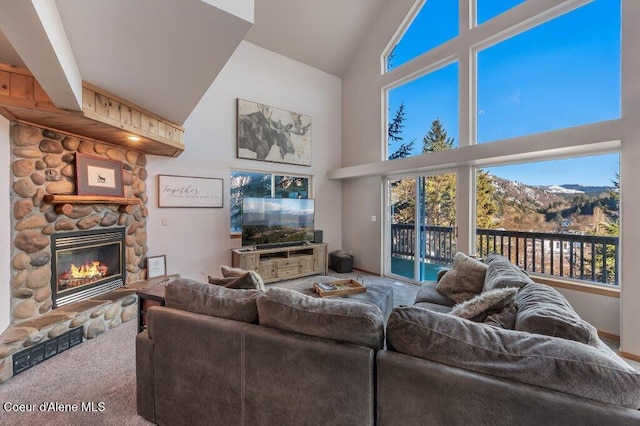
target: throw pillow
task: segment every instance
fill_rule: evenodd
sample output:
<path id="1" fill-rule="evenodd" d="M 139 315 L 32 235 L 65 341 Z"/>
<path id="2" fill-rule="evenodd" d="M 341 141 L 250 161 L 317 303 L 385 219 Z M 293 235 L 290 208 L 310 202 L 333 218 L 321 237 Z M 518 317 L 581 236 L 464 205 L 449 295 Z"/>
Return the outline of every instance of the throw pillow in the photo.
<path id="1" fill-rule="evenodd" d="M 264 283 L 261 290 L 255 278 L 251 273 L 251 271 L 244 271 L 244 273 L 237 277 L 221 278 L 217 278 L 208 276 L 208 281 L 210 284 L 219 285 L 227 288 L 242 289 L 253 289 L 257 290 L 264 291 Z"/>
<path id="2" fill-rule="evenodd" d="M 512 330 L 516 329 L 515 328 L 515 320 L 517 312 L 517 304 L 514 300 L 506 306 L 502 311 L 494 313 L 489 313 L 484 321 L 485 324 L 500 328 Z"/>
<path id="3" fill-rule="evenodd" d="M 457 303 L 461 303 L 470 299 L 481 292 L 485 281 L 485 274 L 487 270 L 487 265 L 460 252 L 455 255 L 452 269 L 448 270 L 442 277 L 437 284 L 436 289 Z"/>
<path id="4" fill-rule="evenodd" d="M 256 302 L 264 293 L 256 290 L 249 290 L 229 289 L 221 286 L 202 283 L 188 279 L 178 279 L 168 284 L 165 293 L 165 302 L 167 307 L 191 312 L 249 323 L 256 323 L 258 318 Z"/>
<path id="5" fill-rule="evenodd" d="M 222 265 L 221 267 L 221 271 L 224 278 L 241 277 L 248 272 L 250 275 L 250 279 L 252 283 L 253 287 L 250 287 L 264 292 L 266 289 L 264 282 L 262 278 L 259 274 L 254 271 L 249 271 L 238 268 L 233 268 Z"/>
<path id="6" fill-rule="evenodd" d="M 382 349 L 384 341 L 384 329 L 382 313 L 378 307 L 372 304 L 343 300 L 315 298 L 290 289 L 278 288 L 271 288 L 258 302 L 259 324 L 267 327 L 364 346 L 377 350 Z"/>
<path id="7" fill-rule="evenodd" d="M 513 301 L 518 290 L 515 288 L 506 288 L 504 289 L 497 289 L 477 295 L 471 299 L 453 307 L 449 314 L 467 319 L 471 319 L 483 315 L 478 321 L 484 321 L 487 311 L 492 310 L 499 312 L 509 303 Z"/>
<path id="8" fill-rule="evenodd" d="M 512 287 L 521 288 L 528 284 L 533 283 L 530 277 L 522 270 L 517 266 L 513 264 L 505 257 L 499 254 L 495 253 L 489 255 L 485 258 L 485 262 L 488 266 L 486 273 L 482 291 L 489 291 L 498 288 L 503 288 Z"/>
<path id="9" fill-rule="evenodd" d="M 211 284 L 218 285 L 223 287 L 227 287 L 237 279 L 238 278 L 220 278 L 208 276 L 208 283 Z"/>
<path id="10" fill-rule="evenodd" d="M 553 337 L 491 327 L 452 316 L 415 307 L 397 307 L 392 313 L 387 324 L 387 349 L 442 364 L 521 383 L 633 409 L 640 409 L 640 374 L 618 357 L 595 347 Z"/>

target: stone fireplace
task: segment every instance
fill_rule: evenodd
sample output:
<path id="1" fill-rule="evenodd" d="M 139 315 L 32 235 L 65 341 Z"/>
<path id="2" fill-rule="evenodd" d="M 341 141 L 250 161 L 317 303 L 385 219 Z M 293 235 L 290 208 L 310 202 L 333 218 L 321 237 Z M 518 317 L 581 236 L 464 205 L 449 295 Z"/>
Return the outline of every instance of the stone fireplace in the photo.
<path id="1" fill-rule="evenodd" d="M 0 334 L 0 383 L 11 377 L 11 354 L 56 337 L 82 325 L 84 338 L 92 338 L 126 321 L 136 318 L 137 312 L 135 289 L 122 286 L 146 279 L 147 232 L 146 157 L 143 153 L 66 133 L 15 122 L 11 122 L 11 182 L 12 227 L 10 244 L 11 256 L 11 311 L 9 328 Z M 77 152 L 122 162 L 124 196 L 137 201 L 126 207 L 101 200 L 88 203 L 74 203 L 58 209 L 51 197 L 76 194 L 75 173 L 75 156 Z"/>
<path id="2" fill-rule="evenodd" d="M 125 238 L 123 267 L 127 272 L 125 283 L 144 279 L 144 262 L 147 249 L 146 220 L 146 158 L 144 154 L 36 127 L 13 123 L 11 132 L 12 164 L 13 243 L 11 248 L 12 262 L 12 311 L 11 324 L 34 318 L 53 310 L 52 271 L 52 241 L 57 241 L 66 234 L 70 237 L 76 233 L 124 228 Z M 73 204 L 70 209 L 58 209 L 45 201 L 48 195 L 75 194 L 75 152 L 119 161 L 123 163 L 123 184 L 125 197 L 137 197 L 141 203 L 132 207 L 131 212 L 121 212 L 118 205 L 97 203 L 89 204 Z"/>

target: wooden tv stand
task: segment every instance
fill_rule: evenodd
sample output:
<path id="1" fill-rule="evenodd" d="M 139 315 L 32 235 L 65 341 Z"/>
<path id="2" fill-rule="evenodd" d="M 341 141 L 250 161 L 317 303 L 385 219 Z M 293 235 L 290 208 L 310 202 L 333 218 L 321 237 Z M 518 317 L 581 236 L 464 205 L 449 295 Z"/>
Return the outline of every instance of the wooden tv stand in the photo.
<path id="1" fill-rule="evenodd" d="M 327 275 L 327 243 L 310 243 L 305 245 L 275 248 L 261 249 L 241 248 L 232 250 L 232 266 L 246 270 L 252 270 L 260 274 L 265 283 L 269 283 L 289 279 L 317 274 Z"/>

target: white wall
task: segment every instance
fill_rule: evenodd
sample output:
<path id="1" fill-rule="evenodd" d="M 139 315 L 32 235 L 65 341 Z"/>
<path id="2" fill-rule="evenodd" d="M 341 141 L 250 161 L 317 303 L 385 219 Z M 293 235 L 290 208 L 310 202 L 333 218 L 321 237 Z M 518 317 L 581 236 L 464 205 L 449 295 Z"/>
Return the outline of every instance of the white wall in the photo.
<path id="1" fill-rule="evenodd" d="M 185 123 L 185 151 L 178 159 L 148 156 L 148 186 L 149 202 L 148 235 L 149 255 L 166 254 L 168 273 L 180 273 L 182 277 L 206 281 L 206 275 L 220 276 L 220 265 L 231 264 L 230 249 L 240 246 L 240 239 L 230 239 L 229 184 L 229 173 L 231 169 L 259 170 L 312 175 L 316 210 L 315 227 L 324 231 L 324 241 L 330 244 L 329 251 L 342 247 L 342 185 L 340 181 L 329 181 L 326 176 L 327 170 L 341 166 L 341 81 L 336 77 L 256 46 L 243 41 Z M 308 115 L 312 117 L 312 163 L 310 167 L 236 159 L 236 97 Z M 167 174 L 224 178 L 224 205 L 222 209 L 204 208 L 157 208 L 157 174 Z M 161 218 L 167 219 L 168 226 L 161 226 Z"/>
<path id="2" fill-rule="evenodd" d="M 8 326 L 10 322 L 10 282 L 11 278 L 10 273 L 10 255 L 9 244 L 12 244 L 10 237 L 11 212 L 10 203 L 10 122 L 0 115 L 0 239 L 5 245 L 3 250 L 0 250 L 0 331 L 5 330 Z"/>
<path id="3" fill-rule="evenodd" d="M 622 71 L 622 90 L 623 96 L 622 105 L 623 117 L 626 121 L 620 163 L 621 211 L 621 259 L 622 263 L 621 278 L 622 295 L 621 336 L 621 351 L 640 356 L 640 322 L 637 317 L 640 310 L 640 284 L 637 279 L 640 275 L 640 222 L 640 192 L 637 185 L 640 180 L 640 171 L 638 165 L 640 161 L 640 125 L 637 119 L 640 113 L 640 48 L 636 42 L 640 36 L 640 28 L 636 25 L 640 17 L 640 1 L 624 0 L 622 4 L 622 44 L 623 48 Z"/>
<path id="4" fill-rule="evenodd" d="M 254 21 L 254 0 L 202 0 L 212 5 L 229 13 L 239 17 L 244 20 L 253 23 Z"/>
<path id="5" fill-rule="evenodd" d="M 371 26 L 372 30 L 363 41 L 348 71 L 342 80 L 343 136 L 343 167 L 377 162 L 383 159 L 386 147 L 386 132 L 383 124 L 384 110 L 386 103 L 383 98 L 381 86 L 381 56 L 385 47 L 397 31 L 406 15 L 414 4 L 416 0 L 397 0 L 388 4 L 375 23 Z M 382 233 L 384 221 L 383 212 L 384 203 L 381 177 L 348 179 L 343 182 L 343 225 L 345 246 L 354 252 L 354 267 L 375 273 L 382 273 Z M 370 220 L 373 215 L 377 216 L 377 222 Z"/>

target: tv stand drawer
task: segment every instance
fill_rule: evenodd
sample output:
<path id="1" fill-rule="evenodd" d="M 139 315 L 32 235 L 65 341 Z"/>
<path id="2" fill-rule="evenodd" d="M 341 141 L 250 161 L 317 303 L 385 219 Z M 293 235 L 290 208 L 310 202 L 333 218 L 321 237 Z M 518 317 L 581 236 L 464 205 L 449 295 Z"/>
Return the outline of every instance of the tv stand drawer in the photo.
<path id="1" fill-rule="evenodd" d="M 277 278 L 291 277 L 300 275 L 299 274 L 299 268 L 298 266 L 295 266 L 291 267 L 287 267 L 283 268 L 279 267 L 276 272 Z"/>
<path id="2" fill-rule="evenodd" d="M 285 259 L 280 259 L 276 260 L 278 269 L 296 266 L 296 268 L 299 264 L 299 260 L 296 258 L 287 258 Z"/>

